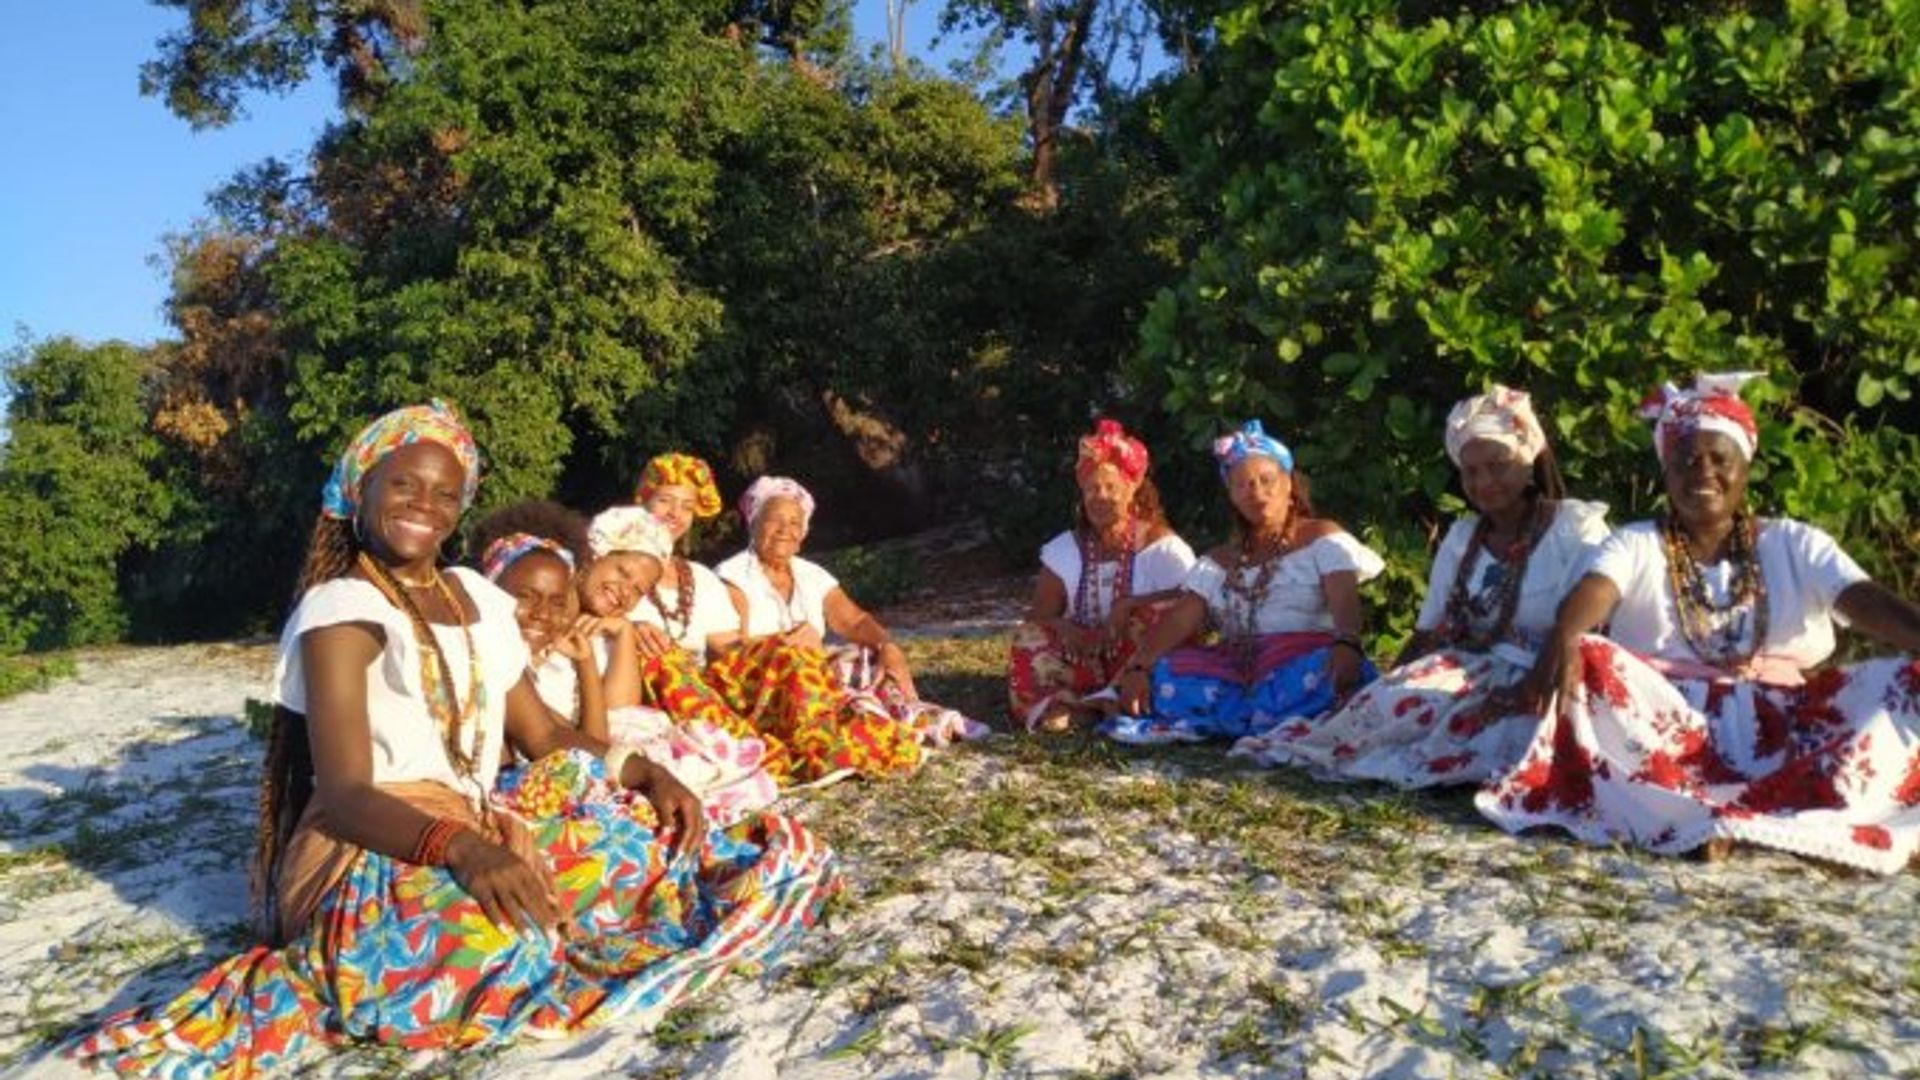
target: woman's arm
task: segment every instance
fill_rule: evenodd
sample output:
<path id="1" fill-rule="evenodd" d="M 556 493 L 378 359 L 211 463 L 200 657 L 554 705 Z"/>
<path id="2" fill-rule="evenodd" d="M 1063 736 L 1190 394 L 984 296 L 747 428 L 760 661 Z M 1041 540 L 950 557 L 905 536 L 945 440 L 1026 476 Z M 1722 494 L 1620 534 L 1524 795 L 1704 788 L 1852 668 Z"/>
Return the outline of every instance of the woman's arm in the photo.
<path id="1" fill-rule="evenodd" d="M 1516 711 L 1541 713 L 1552 695 L 1570 696 L 1577 687 L 1581 674 L 1578 644 L 1580 638 L 1606 621 L 1621 598 L 1619 588 L 1605 575 L 1590 572 L 1582 578 L 1562 601 L 1557 611 L 1555 624 L 1540 652 L 1530 673 L 1514 690 L 1512 704 Z"/>
<path id="2" fill-rule="evenodd" d="M 1066 586 L 1060 577 L 1049 569 L 1042 567 L 1039 573 L 1026 616 L 1026 621 L 1043 624 L 1059 620 L 1065 616 L 1067 608 L 1067 597 Z"/>
<path id="3" fill-rule="evenodd" d="M 1190 592 L 1183 592 L 1143 639 L 1139 648 L 1123 669 L 1116 684 L 1122 708 L 1135 715 L 1143 715 L 1151 705 L 1150 671 L 1160 657 L 1189 639 L 1204 626 L 1208 614 L 1206 602 L 1199 596 Z"/>
<path id="4" fill-rule="evenodd" d="M 639 647 L 636 626 L 622 615 L 603 617 L 597 631 L 606 638 L 609 657 L 607 669 L 603 675 L 603 684 L 607 708 L 615 708 L 637 706 L 640 702 Z"/>
<path id="5" fill-rule="evenodd" d="M 1321 587 L 1330 616 L 1333 622 L 1336 641 L 1328 660 L 1328 674 L 1332 678 L 1336 695 L 1343 698 L 1359 685 L 1366 657 L 1359 638 L 1362 620 L 1358 573 L 1352 570 L 1341 570 L 1321 575 Z"/>
<path id="6" fill-rule="evenodd" d="M 1855 630 L 1905 653 L 1920 653 L 1920 608 L 1875 581 L 1859 581 L 1843 590 L 1835 602 L 1835 611 Z"/>
<path id="7" fill-rule="evenodd" d="M 829 629 L 851 642 L 875 651 L 886 678 L 891 679 L 909 700 L 918 700 L 917 690 L 904 654 L 881 622 L 851 599 L 842 588 L 836 586 L 828 593 L 824 603 L 824 614 Z"/>
<path id="8" fill-rule="evenodd" d="M 579 693 L 578 710 L 578 730 L 603 741 L 610 739 L 607 715 L 607 700 L 604 680 L 590 640 L 583 640 L 582 655 L 574 659 Z M 609 658 L 612 665 L 621 663 L 619 653 L 613 653 Z M 637 655 L 630 654 L 630 662 L 637 666 Z"/>
<path id="9" fill-rule="evenodd" d="M 302 663 L 306 681 L 308 732 L 314 767 L 316 797 L 322 800 L 332 834 L 345 842 L 403 860 L 411 858 L 423 834 L 436 822 L 433 816 L 382 790 L 372 782 L 371 727 L 366 698 L 366 672 L 384 647 L 378 630 L 370 624 L 345 623 L 315 629 L 301 636 Z M 448 840 L 443 857 L 459 885 L 478 902 L 491 922 L 506 930 L 557 926 L 560 920 L 559 904 L 546 877 L 516 855 L 470 829 L 460 829 Z M 521 685 L 532 688 L 523 675 Z M 535 695 L 533 703 L 544 711 Z"/>
<path id="10" fill-rule="evenodd" d="M 1441 639 L 1436 631 L 1416 628 L 1393 661 L 1392 666 L 1396 668 L 1406 665 L 1422 657 L 1434 649 Z"/>

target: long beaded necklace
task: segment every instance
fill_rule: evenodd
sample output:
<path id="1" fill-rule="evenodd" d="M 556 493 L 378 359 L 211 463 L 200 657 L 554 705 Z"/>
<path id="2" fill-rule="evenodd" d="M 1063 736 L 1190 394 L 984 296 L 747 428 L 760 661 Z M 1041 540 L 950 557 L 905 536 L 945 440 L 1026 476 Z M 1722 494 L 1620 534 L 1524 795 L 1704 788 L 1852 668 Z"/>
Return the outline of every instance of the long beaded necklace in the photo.
<path id="1" fill-rule="evenodd" d="M 695 582 L 688 560 L 675 554 L 671 560 L 679 582 L 674 609 L 670 613 L 661 598 L 660 585 L 658 581 L 649 591 L 649 599 L 661 616 L 669 637 L 677 641 L 683 640 L 690 630 L 695 597 Z"/>
<path id="2" fill-rule="evenodd" d="M 1733 564 L 1727 604 L 1716 605 L 1707 586 L 1703 569 L 1695 558 L 1681 526 L 1670 514 L 1661 519 L 1661 532 L 1668 568 L 1668 579 L 1681 632 L 1696 655 L 1707 664 L 1733 671 L 1746 666 L 1766 643 L 1770 616 L 1767 588 L 1757 555 L 1757 525 L 1752 514 L 1744 511 L 1737 516 L 1728 537 L 1728 560 Z"/>
<path id="3" fill-rule="evenodd" d="M 1098 560 L 1099 549 L 1089 529 L 1085 535 L 1076 535 L 1080 561 L 1074 607 L 1074 621 L 1083 626 L 1092 626 L 1100 623 L 1102 614 L 1109 613 L 1124 599 L 1131 595 L 1133 572 L 1137 546 L 1134 523 L 1128 519 L 1122 523 L 1121 534 L 1124 538 L 1118 555 L 1112 560 Z M 1116 562 L 1116 575 L 1111 587 L 1110 601 L 1104 612 L 1096 612 L 1095 605 L 1098 582 L 1097 566 L 1105 562 Z"/>
<path id="4" fill-rule="evenodd" d="M 1471 651 L 1484 651 L 1505 638 L 1510 630 L 1530 559 L 1544 526 L 1542 515 L 1544 500 L 1534 499 L 1527 524 L 1504 553 L 1495 552 L 1487 540 L 1492 528 L 1488 516 L 1480 516 L 1449 592 L 1443 624 L 1443 635 L 1450 644 Z M 1474 597 L 1469 584 L 1476 552 L 1484 550 L 1493 563 L 1483 578 L 1492 580 L 1491 596 Z"/>
<path id="5" fill-rule="evenodd" d="M 486 695 L 480 660 L 466 613 L 437 570 L 431 583 L 456 618 L 468 656 L 467 691 L 464 706 L 452 685 L 453 673 L 448 658 L 418 610 L 403 599 L 390 572 L 380 568 L 364 550 L 357 557 L 363 573 L 390 603 L 411 617 L 420 654 L 420 671 L 426 703 L 440 732 L 450 762 L 461 777 L 474 780 L 482 750 L 483 730 L 476 717 L 485 707 Z"/>
<path id="6" fill-rule="evenodd" d="M 1251 681 L 1258 653 L 1258 621 L 1279 562 L 1289 551 L 1288 540 L 1295 520 L 1291 507 L 1286 519 L 1274 534 L 1271 544 L 1261 544 L 1262 534 L 1251 534 L 1243 545 L 1223 582 L 1223 616 L 1221 630 L 1238 652 L 1239 665 L 1244 679 Z M 1254 553 L 1263 547 L 1271 548 L 1259 561 L 1259 567 L 1249 583 L 1244 572 L 1254 561 Z"/>

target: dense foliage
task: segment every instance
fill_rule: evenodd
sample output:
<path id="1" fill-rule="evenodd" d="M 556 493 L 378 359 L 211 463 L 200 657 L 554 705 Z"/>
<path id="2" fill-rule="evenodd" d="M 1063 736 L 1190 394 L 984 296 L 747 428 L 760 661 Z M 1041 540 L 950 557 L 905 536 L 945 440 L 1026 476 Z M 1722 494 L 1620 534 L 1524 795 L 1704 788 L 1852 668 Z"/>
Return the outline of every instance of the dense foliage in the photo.
<path id="1" fill-rule="evenodd" d="M 0 509 L 29 524 L 0 539 L 0 649 L 265 627 L 279 616 L 331 452 L 373 412 L 434 393 L 461 403 L 489 455 L 486 506 L 546 493 L 587 508 L 625 496 L 643 458 L 670 445 L 709 455 L 731 490 L 756 470 L 792 471 L 821 490 L 821 541 L 983 512 L 1008 551 L 1025 557 L 1067 515 L 1070 442 L 1095 411 L 1111 412 L 1153 439 L 1169 510 L 1201 542 L 1224 520 L 1203 443 L 1227 424 L 1258 415 L 1296 444 L 1320 502 L 1393 556 L 1373 599 L 1387 638 L 1406 627 L 1436 531 L 1459 506 L 1438 434 L 1448 403 L 1494 379 L 1530 388 L 1550 421 L 1576 494 L 1607 499 L 1622 521 L 1657 509 L 1658 491 L 1634 403 L 1658 381 L 1726 367 L 1764 369 L 1765 450 L 1753 490 L 1763 505 L 1827 525 L 1880 577 L 1915 592 L 1920 360 L 1920 3 L 1752 3 L 1118 0 L 1032 5 L 948 0 L 943 19 L 1018 49 L 1011 96 L 854 55 L 845 4 L 821 0 L 525 0 L 159 0 L 191 15 L 144 71 L 145 85 L 196 126 L 229 122 L 252 93 L 330 77 L 344 110 L 301 166 L 266 161 L 213 194 L 207 222 L 172 242 L 176 341 L 148 352 L 51 340 L 12 357 L 11 443 L 0 466 Z M 1142 87 L 1118 74 L 1155 34 L 1170 66 Z"/>
<path id="2" fill-rule="evenodd" d="M 1765 449 L 1753 486 L 1760 503 L 1831 527 L 1872 568 L 1912 591 L 1920 542 L 1909 520 L 1920 488 L 1913 391 L 1920 382 L 1920 17 L 1916 4 L 1794 0 L 1781 4 L 1320 2 L 1243 4 L 1221 17 L 1219 49 L 1184 91 L 1173 122 L 1184 182 L 1218 213 L 1183 282 L 1156 301 L 1135 373 L 1198 441 L 1235 417 L 1262 414 L 1297 441 L 1325 502 L 1378 532 L 1402 568 L 1418 569 L 1437 521 L 1455 506 L 1438 433 L 1448 402 L 1495 379 L 1532 389 L 1550 422 L 1577 493 L 1610 500 L 1617 520 L 1647 515 L 1658 487 L 1645 433 L 1630 412 L 1647 389 L 1698 370 L 1765 370 Z"/>
<path id="3" fill-rule="evenodd" d="M 64 337 L 17 350 L 5 358 L 9 436 L 0 464 L 0 578 L 0 656 L 22 649 L 98 643 L 117 639 L 128 628 L 127 606 L 120 593 L 119 570 L 125 552 L 154 542 L 171 509 L 172 493 L 156 477 L 160 445 L 148 428 L 146 383 L 152 369 L 149 355 L 118 343 L 88 348 Z"/>

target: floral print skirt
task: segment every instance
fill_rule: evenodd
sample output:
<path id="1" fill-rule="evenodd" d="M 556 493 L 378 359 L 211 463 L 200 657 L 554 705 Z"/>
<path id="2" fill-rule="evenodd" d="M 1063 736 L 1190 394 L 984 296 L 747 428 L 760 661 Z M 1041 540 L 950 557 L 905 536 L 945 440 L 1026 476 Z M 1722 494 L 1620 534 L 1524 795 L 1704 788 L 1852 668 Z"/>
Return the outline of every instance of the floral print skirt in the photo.
<path id="1" fill-rule="evenodd" d="M 1563 828 L 1587 843 L 1629 843 L 1659 853 L 1681 853 L 1717 837 L 1793 852 L 1880 873 L 1898 872 L 1920 848 L 1920 664 L 1890 658 L 1813 671 L 1803 685 L 1780 685 L 1735 678 L 1670 678 L 1640 657 L 1602 637 L 1588 636 L 1581 643 L 1582 678 L 1578 690 L 1539 725 L 1521 759 L 1477 794 L 1483 814 L 1510 832 L 1544 824 Z"/>
<path id="2" fill-rule="evenodd" d="M 1114 716 L 1098 729 L 1118 741 L 1140 744 L 1201 741 L 1223 738 L 1236 740 L 1263 735 L 1278 726 L 1320 716 L 1335 704 L 1336 692 L 1327 668 L 1333 649 L 1331 635 L 1307 632 L 1261 635 L 1249 649 L 1233 644 L 1182 647 L 1170 652 L 1156 663 L 1151 676 L 1152 712 L 1149 716 Z M 1370 662 L 1362 664 L 1362 681 L 1371 680 L 1376 674 Z"/>
<path id="3" fill-rule="evenodd" d="M 504 781 L 500 803 L 524 818 L 553 875 L 569 934 L 510 933 L 494 926 L 448 871 L 362 850 L 323 899 L 305 931 L 282 948 L 255 947 L 214 967 L 173 1001 L 115 1016 L 65 1049 L 82 1062 L 127 1073 L 184 1078 L 242 1076 L 280 1064 L 312 1044 L 369 1041 L 410 1049 L 444 1049 L 500 1043 L 525 1035 L 561 1035 L 669 1005 L 735 969 L 767 962 L 815 921 L 838 882 L 830 852 L 799 823 L 771 813 L 707 835 L 695 857 L 676 859 L 655 832 L 653 810 L 640 797 L 608 786 L 598 760 L 576 751 L 543 759 Z"/>
<path id="4" fill-rule="evenodd" d="M 1069 658 L 1059 630 L 1050 625 L 1023 621 L 1014 631 L 1009 649 L 1009 707 L 1013 719 L 1031 732 L 1042 717 L 1061 707 L 1073 704 L 1081 697 L 1109 687 L 1135 653 L 1147 633 L 1167 609 L 1167 605 L 1139 606 L 1130 611 L 1124 635 L 1104 654 Z"/>
<path id="5" fill-rule="evenodd" d="M 1518 648 L 1504 647 L 1494 651 L 1436 650 L 1389 672 L 1354 695 L 1343 708 L 1319 720 L 1296 720 L 1242 740 L 1233 751 L 1266 765 L 1289 765 L 1304 768 L 1320 779 L 1381 781 L 1407 790 L 1445 784 L 1481 783 L 1510 769 L 1525 752 L 1539 719 L 1531 713 L 1500 713 L 1493 694 L 1523 681 L 1531 667 L 1531 656 Z"/>

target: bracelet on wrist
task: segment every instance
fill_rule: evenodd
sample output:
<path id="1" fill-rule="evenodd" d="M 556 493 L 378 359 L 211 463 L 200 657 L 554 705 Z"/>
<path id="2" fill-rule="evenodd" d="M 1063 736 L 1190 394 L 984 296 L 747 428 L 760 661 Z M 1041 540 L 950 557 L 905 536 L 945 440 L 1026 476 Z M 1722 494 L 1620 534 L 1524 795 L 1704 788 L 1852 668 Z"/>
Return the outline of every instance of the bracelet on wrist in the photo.
<path id="1" fill-rule="evenodd" d="M 1331 647 L 1346 647 L 1364 659 L 1367 652 L 1356 635 L 1339 635 L 1334 640 Z"/>
<path id="2" fill-rule="evenodd" d="M 458 819 L 447 817 L 436 817 L 420 834 L 408 861 L 417 865 L 432 866 L 447 866 L 447 851 L 453 838 L 460 832 L 467 829 L 467 825 Z"/>

